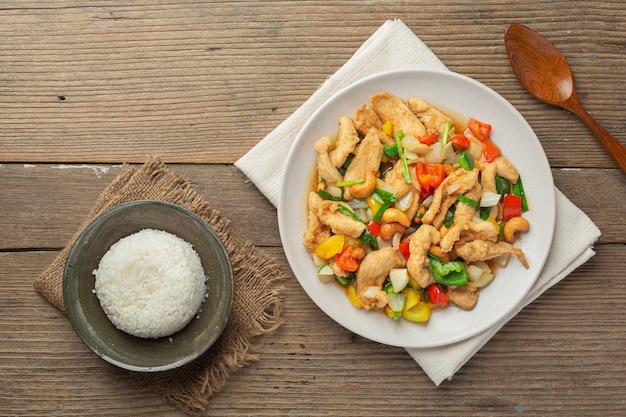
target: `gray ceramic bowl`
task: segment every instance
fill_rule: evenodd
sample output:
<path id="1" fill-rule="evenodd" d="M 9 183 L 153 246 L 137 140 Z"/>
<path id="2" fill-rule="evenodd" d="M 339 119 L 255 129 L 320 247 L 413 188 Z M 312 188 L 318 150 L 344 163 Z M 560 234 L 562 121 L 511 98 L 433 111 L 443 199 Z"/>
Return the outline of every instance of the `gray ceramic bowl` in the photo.
<path id="1" fill-rule="evenodd" d="M 77 239 L 69 254 L 64 273 L 63 285 L 64 301 L 68 317 L 78 335 L 88 347 L 105 360 L 122 368 L 134 371 L 153 372 L 176 368 L 197 358 L 209 349 L 219 337 L 225 327 L 232 305 L 234 289 L 233 272 L 227 251 L 213 229 L 202 219 L 190 211 L 176 205 L 158 201 L 134 201 L 116 207 L 104 213 L 87 226 Z M 192 244 L 200 258 L 207 277 L 207 298 L 198 317 L 191 320 L 185 328 L 168 337 L 149 339 L 136 337 L 119 330 L 111 323 L 102 309 L 94 292 L 95 280 L 93 270 L 97 268 L 101 258 L 112 245 L 122 238 L 145 228 L 164 230 L 177 236 Z"/>

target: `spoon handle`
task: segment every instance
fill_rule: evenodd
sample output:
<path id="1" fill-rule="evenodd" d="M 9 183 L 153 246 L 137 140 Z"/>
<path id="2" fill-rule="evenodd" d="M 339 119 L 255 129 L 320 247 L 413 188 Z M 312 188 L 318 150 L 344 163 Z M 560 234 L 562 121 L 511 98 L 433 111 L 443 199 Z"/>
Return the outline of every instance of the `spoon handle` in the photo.
<path id="1" fill-rule="evenodd" d="M 595 137 L 612 157 L 624 173 L 626 174 L 626 146 L 624 145 L 595 120 L 577 101 L 567 108 L 572 112 L 581 119 L 581 120 L 591 131 Z"/>

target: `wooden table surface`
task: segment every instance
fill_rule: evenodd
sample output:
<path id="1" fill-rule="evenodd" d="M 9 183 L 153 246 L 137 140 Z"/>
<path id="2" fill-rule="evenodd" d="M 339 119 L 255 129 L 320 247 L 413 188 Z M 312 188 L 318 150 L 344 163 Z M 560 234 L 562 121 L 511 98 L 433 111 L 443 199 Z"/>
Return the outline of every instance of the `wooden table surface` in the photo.
<path id="1" fill-rule="evenodd" d="M 119 172 L 122 163 L 143 164 L 148 154 L 160 155 L 170 168 L 190 179 L 198 191 L 231 220 L 236 231 L 275 259 L 287 275 L 282 328 L 255 340 L 261 360 L 234 373 L 223 390 L 212 399 L 207 414 L 223 416 L 358 416 L 422 415 L 427 416 L 593 416 L 626 415 L 626 208 L 626 178 L 582 124 L 566 111 L 539 103 L 522 89 L 509 67 L 502 34 L 511 22 L 525 23 L 547 36 L 567 56 L 576 77 L 579 94 L 588 111 L 624 143 L 626 136 L 626 2 L 557 0 L 497 1 L 197 1 L 42 1 L 0 1 L 0 415 L 46 416 L 51 415 L 182 415 L 125 372 L 104 362 L 82 344 L 63 315 L 36 293 L 31 284 L 65 245 L 102 191 Z M 506 325 L 449 381 L 437 388 L 403 349 L 381 345 L 351 334 L 322 313 L 304 293 L 289 269 L 280 243 L 275 209 L 233 164 L 296 109 L 388 19 L 402 19 L 450 68 L 492 87 L 520 110 L 537 134 L 548 156 L 556 186 L 594 221 L 602 232 L 593 258 L 539 298 Z"/>

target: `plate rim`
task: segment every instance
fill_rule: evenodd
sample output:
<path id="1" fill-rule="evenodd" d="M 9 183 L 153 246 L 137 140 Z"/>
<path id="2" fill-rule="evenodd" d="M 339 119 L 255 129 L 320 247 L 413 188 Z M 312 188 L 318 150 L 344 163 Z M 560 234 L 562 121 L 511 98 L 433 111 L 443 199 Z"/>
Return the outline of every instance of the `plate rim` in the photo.
<path id="1" fill-rule="evenodd" d="M 493 89 L 482 83 L 462 74 L 447 70 L 411 69 L 394 69 L 379 72 L 360 79 L 339 90 L 330 96 L 316 109 L 311 114 L 299 130 L 292 143 L 288 152 L 285 167 L 281 179 L 277 209 L 278 224 L 280 237 L 287 260 L 292 272 L 307 295 L 327 316 L 346 329 L 364 338 L 383 344 L 408 348 L 428 348 L 452 344 L 468 339 L 490 328 L 509 315 L 519 303 L 523 301 L 536 282 L 547 260 L 553 240 L 556 223 L 556 191 L 550 165 L 544 150 L 536 134 L 528 122 L 518 110 L 507 100 Z M 532 137 L 527 139 L 533 141 L 542 158 L 541 162 L 545 169 L 546 180 L 554 191 L 546 193 L 549 199 L 544 206 L 553 208 L 549 221 L 549 226 L 543 235 L 547 245 L 537 262 L 537 267 L 534 275 L 514 304 L 503 310 L 497 319 L 490 320 L 488 324 L 481 326 L 458 337 L 454 337 L 441 341 L 402 343 L 383 339 L 367 334 L 337 318 L 316 300 L 302 280 L 296 273 L 297 260 L 293 259 L 290 248 L 287 248 L 288 236 L 286 217 L 282 214 L 286 209 L 286 177 L 294 160 L 294 155 L 301 151 L 298 146 L 304 140 L 303 136 L 327 106 L 353 90 L 390 77 L 451 77 L 470 84 L 488 94 L 504 106 L 521 122 L 525 129 L 532 133 Z"/>

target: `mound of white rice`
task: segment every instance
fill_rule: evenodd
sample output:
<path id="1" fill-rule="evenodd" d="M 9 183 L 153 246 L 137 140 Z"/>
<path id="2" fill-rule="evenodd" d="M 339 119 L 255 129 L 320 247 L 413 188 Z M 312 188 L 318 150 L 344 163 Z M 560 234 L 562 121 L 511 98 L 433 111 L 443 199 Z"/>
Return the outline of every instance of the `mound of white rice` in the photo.
<path id="1" fill-rule="evenodd" d="M 145 229 L 117 241 L 103 256 L 97 269 L 93 271 L 95 278 L 95 292 L 106 315 L 117 328 L 132 335 L 145 338 L 156 338 L 170 335 L 182 329 L 197 314 L 206 296 L 206 278 L 199 256 L 188 242 L 170 233 L 152 229 Z"/>

